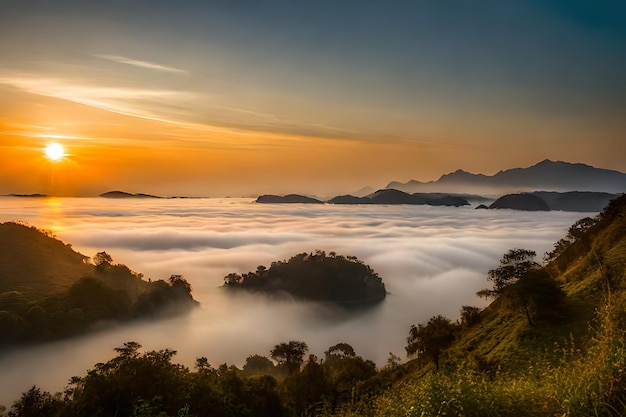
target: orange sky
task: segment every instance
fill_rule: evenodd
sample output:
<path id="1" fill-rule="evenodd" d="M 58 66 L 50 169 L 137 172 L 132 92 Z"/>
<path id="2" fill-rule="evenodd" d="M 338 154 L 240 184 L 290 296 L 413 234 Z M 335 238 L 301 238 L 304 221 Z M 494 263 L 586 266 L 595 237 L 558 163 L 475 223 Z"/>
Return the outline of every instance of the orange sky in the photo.
<path id="1" fill-rule="evenodd" d="M 262 11 L 202 5 L 174 11 L 165 3 L 150 9 L 140 1 L 131 5 L 99 6 L 64 1 L 28 7 L 14 3 L 0 20 L 0 193 L 42 193 L 58 195 L 94 195 L 114 189 L 163 195 L 236 196 L 296 192 L 326 196 L 349 193 L 365 186 L 382 187 L 392 180 L 432 180 L 457 169 L 489 175 L 506 168 L 529 166 L 546 158 L 626 171 L 626 150 L 623 87 L 622 56 L 614 54 L 624 33 L 614 31 L 609 20 L 591 31 L 580 16 L 518 6 L 519 19 L 535 19 L 534 33 L 522 24 L 504 28 L 493 23 L 509 12 L 500 6 L 484 6 L 480 16 L 430 5 L 414 15 L 413 19 L 441 19 L 441 26 L 416 22 L 395 10 L 349 10 L 355 15 L 349 22 L 310 5 L 311 22 L 293 20 L 297 10 L 286 7 Z M 51 142 L 61 143 L 68 154 L 58 163 L 46 159 L 42 150 Z M 480 31 L 465 25 L 466 18 L 485 20 Z M 539 45 L 534 36 L 551 34 Z M 144 14 L 132 14 L 127 8 L 139 8 Z M 377 30 L 365 24 L 377 21 Z M 499 35 L 510 37 L 501 45 Z"/>

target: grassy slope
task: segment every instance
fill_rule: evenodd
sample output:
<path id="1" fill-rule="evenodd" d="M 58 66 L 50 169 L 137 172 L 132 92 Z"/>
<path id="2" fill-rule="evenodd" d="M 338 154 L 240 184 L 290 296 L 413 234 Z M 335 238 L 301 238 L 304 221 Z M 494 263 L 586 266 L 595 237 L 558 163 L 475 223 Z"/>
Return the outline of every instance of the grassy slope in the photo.
<path id="1" fill-rule="evenodd" d="M 61 292 L 82 276 L 93 274 L 94 267 L 84 262 L 87 257 L 72 250 L 71 247 L 45 233 L 33 228 L 14 223 L 2 223 L 0 227 L 0 293 L 8 291 L 17 291 L 41 295 Z"/>
<path id="2" fill-rule="evenodd" d="M 0 227 L 0 335 L 0 347 L 13 345 L 17 343 L 29 343 L 65 337 L 89 330 L 96 323 L 112 321 L 125 321 L 140 317 L 183 312 L 197 304 L 190 295 L 191 289 L 185 279 L 172 279 L 168 282 L 162 281 L 147 282 L 124 265 L 106 264 L 99 268 L 89 263 L 88 258 L 45 232 L 16 223 L 2 223 Z"/>
<path id="3" fill-rule="evenodd" d="M 148 282 L 142 280 L 124 266 L 118 265 L 107 269 L 106 273 L 100 272 L 88 261 L 88 257 L 73 250 L 70 245 L 66 244 L 43 231 L 16 223 L 9 222 L 0 224 L 0 294 L 10 291 L 17 291 L 28 298 L 36 299 L 62 293 L 81 278 L 87 276 L 97 277 L 114 289 L 125 290 L 133 298 L 148 289 Z"/>
<path id="4" fill-rule="evenodd" d="M 626 197 L 622 196 L 603 212 L 594 226 L 557 258 L 545 267 L 547 272 L 561 284 L 566 296 L 561 306 L 531 326 L 520 308 L 514 306 L 502 296 L 481 312 L 481 321 L 471 327 L 462 329 L 452 347 L 443 355 L 441 372 L 435 373 L 428 365 L 416 366 L 414 360 L 406 365 L 413 369 L 374 402 L 358 411 L 360 415 L 437 415 L 441 413 L 460 415 L 580 415 L 603 413 L 619 415 L 626 403 L 626 381 L 624 333 L 626 322 Z"/>

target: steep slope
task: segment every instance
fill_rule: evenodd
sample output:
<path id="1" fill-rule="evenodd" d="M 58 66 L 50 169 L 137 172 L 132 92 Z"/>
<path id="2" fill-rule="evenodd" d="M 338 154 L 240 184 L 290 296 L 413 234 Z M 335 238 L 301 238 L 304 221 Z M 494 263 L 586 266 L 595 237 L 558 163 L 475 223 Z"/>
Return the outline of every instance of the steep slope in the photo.
<path id="1" fill-rule="evenodd" d="M 491 361 L 525 360 L 543 350 L 552 348 L 555 343 L 565 344 L 574 341 L 578 347 L 584 346 L 590 337 L 589 324 L 593 321 L 595 311 L 600 308 L 610 295 L 614 303 L 624 303 L 626 291 L 626 195 L 612 201 L 595 220 L 592 226 L 586 228 L 575 238 L 568 239 L 556 257 L 541 270 L 560 284 L 566 295 L 562 304 L 549 311 L 545 320 L 539 320 L 535 326 L 530 326 L 524 316 L 522 309 L 516 306 L 509 296 L 500 297 L 482 312 L 480 324 L 463 332 L 450 354 L 454 355 L 474 352 Z"/>
<path id="2" fill-rule="evenodd" d="M 454 343 L 442 353 L 438 371 L 422 356 L 400 367 L 386 389 L 378 392 L 378 398 L 360 403 L 357 415 L 420 415 L 424 416 L 451 415 L 587 416 L 592 415 L 622 416 L 626 410 L 626 316 L 626 195 L 611 202 L 593 222 L 581 221 L 571 227 L 566 238 L 556 244 L 549 263 L 541 268 L 533 268 L 506 289 L 486 308 L 474 315 L 470 321 L 462 320 L 458 323 Z M 555 285 L 564 292 L 554 303 L 529 304 L 544 289 Z M 532 323 L 527 314 L 529 308 L 533 318 Z M 525 294 L 533 297 L 519 297 Z"/>
<path id="3" fill-rule="evenodd" d="M 0 335 L 0 347 L 17 343 L 29 343 L 65 337 L 89 330 L 96 323 L 112 321 L 126 321 L 134 318 L 186 311 L 197 304 L 191 296 L 191 287 L 181 276 L 173 275 L 168 282 L 162 280 L 148 282 L 124 265 L 114 264 L 110 256 L 103 252 L 94 257 L 95 265 L 87 257 L 75 251 L 71 247 L 43 231 L 17 223 L 2 223 L 0 227 Z"/>
<path id="4" fill-rule="evenodd" d="M 62 291 L 78 279 L 94 272 L 94 266 L 86 262 L 89 258 L 75 251 L 70 246 L 52 237 L 49 233 L 43 232 L 35 228 L 13 223 L 2 223 L 0 227 L 0 293 L 7 291 L 15 291 L 30 292 L 38 294 L 54 294 Z"/>

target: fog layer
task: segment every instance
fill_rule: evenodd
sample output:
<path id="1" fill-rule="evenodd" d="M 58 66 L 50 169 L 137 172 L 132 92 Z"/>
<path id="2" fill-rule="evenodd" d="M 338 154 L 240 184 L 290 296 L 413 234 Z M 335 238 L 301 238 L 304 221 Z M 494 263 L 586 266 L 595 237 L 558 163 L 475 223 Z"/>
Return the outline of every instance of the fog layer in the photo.
<path id="1" fill-rule="evenodd" d="M 461 305 L 485 305 L 474 293 L 486 286 L 486 271 L 496 266 L 502 254 L 512 247 L 533 249 L 541 257 L 583 213 L 545 212 L 539 213 L 422 206 L 256 205 L 245 199 L 133 200 L 81 199 L 22 199 L 4 197 L 0 210 L 0 221 L 20 220 L 51 231 L 79 252 L 90 256 L 104 249 L 116 260 L 154 280 L 181 273 L 192 284 L 194 296 L 202 306 L 188 316 L 116 327 L 78 338 L 10 352 L 0 357 L 0 404 L 9 405 L 34 383 L 49 391 L 61 391 L 71 376 L 82 375 L 97 362 L 114 357 L 113 349 L 132 339 L 148 349 L 174 348 L 178 351 L 175 361 L 192 367 L 196 357 L 206 356 L 214 367 L 224 362 L 241 366 L 251 354 L 267 355 L 274 344 L 295 339 L 307 342 L 311 351 L 319 356 L 330 346 L 340 342 L 350 343 L 359 355 L 383 365 L 390 352 L 403 357 L 406 335 L 411 324 L 422 322 L 439 313 L 456 320 Z M 302 252 L 310 252 L 317 249 L 357 256 L 380 274 L 390 294 L 383 303 L 366 311 L 350 312 L 328 305 L 294 301 L 270 301 L 261 295 L 227 294 L 220 287 L 224 276 L 231 272 L 243 273 Z"/>

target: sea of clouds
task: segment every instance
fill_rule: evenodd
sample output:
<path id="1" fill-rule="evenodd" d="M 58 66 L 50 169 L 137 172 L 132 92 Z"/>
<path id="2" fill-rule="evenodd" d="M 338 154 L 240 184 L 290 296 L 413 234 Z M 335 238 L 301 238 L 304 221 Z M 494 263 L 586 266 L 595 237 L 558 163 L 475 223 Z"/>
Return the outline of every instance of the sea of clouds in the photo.
<path id="1" fill-rule="evenodd" d="M 440 313 L 456 320 L 461 305 L 486 305 L 474 293 L 487 286 L 486 272 L 496 266 L 502 254 L 514 247 L 536 250 L 539 260 L 576 220 L 589 214 L 557 212 L 524 212 L 508 210 L 475 210 L 470 207 L 298 205 L 256 205 L 249 199 L 32 199 L 3 197 L 0 206 L 0 222 L 18 220 L 49 230 L 76 250 L 89 256 L 105 249 L 116 262 L 122 263 L 152 279 L 166 279 L 173 274 L 182 274 L 192 284 L 194 296 L 202 305 L 190 315 L 152 322 L 147 321 L 106 329 L 81 337 L 13 351 L 0 356 L 0 403 L 8 406 L 33 384 L 53 392 L 62 390 L 71 376 L 82 375 L 97 362 L 106 361 L 114 356 L 113 349 L 128 341 L 136 341 L 148 350 L 170 348 L 178 351 L 175 361 L 192 367 L 196 357 L 205 356 L 215 366 L 225 363 L 241 366 L 251 354 L 267 355 L 275 344 L 292 340 L 304 340 L 314 354 L 321 357 L 328 347 L 340 342 L 350 343 L 358 354 L 383 366 L 390 352 L 403 357 L 409 327 Z M 262 295 L 227 294 L 220 288 L 224 276 L 231 272 L 243 273 L 302 252 L 317 250 L 357 256 L 381 275 L 389 293 L 385 301 L 373 308 L 361 311 L 348 311 L 329 305 L 291 300 L 269 300 Z"/>

